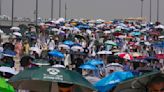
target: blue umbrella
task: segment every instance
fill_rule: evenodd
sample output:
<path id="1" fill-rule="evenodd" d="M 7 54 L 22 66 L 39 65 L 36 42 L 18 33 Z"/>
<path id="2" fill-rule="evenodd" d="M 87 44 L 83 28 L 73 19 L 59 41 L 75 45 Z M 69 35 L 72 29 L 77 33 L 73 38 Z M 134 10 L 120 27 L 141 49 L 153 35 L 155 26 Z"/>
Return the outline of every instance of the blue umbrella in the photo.
<path id="1" fill-rule="evenodd" d="M 69 46 L 75 45 L 74 44 L 74 42 L 70 40 L 67 40 L 62 43 Z"/>
<path id="2" fill-rule="evenodd" d="M 11 50 L 8 50 L 8 49 L 4 51 L 3 54 L 5 56 L 13 57 L 16 56 L 16 52 L 15 52 Z"/>
<path id="3" fill-rule="evenodd" d="M 97 70 L 97 67 L 93 65 L 85 64 L 82 65 L 78 68 L 90 70 Z"/>
<path id="4" fill-rule="evenodd" d="M 121 82 L 123 81 L 134 77 L 132 73 L 130 72 L 125 72 L 117 71 L 119 72 L 115 72 L 110 75 L 95 83 L 95 87 L 97 88 L 99 92 L 106 92 L 110 91 L 110 90 Z"/>
<path id="5" fill-rule="evenodd" d="M 86 63 L 86 64 L 97 65 L 104 64 L 102 60 L 94 59 L 90 59 L 92 60 L 88 60 Z"/>
<path id="6" fill-rule="evenodd" d="M 54 51 L 50 51 L 48 54 L 52 56 L 60 58 L 64 58 L 64 54 L 56 50 L 52 50 Z"/>
<path id="7" fill-rule="evenodd" d="M 137 36 L 141 35 L 141 32 L 132 32 L 131 35 L 133 36 Z"/>

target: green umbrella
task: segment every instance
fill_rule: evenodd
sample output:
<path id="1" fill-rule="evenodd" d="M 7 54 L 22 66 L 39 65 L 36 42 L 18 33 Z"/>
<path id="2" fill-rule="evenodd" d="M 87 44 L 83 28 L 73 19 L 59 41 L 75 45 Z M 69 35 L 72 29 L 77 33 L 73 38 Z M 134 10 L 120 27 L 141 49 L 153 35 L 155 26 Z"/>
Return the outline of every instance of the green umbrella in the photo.
<path id="1" fill-rule="evenodd" d="M 118 45 L 114 42 L 110 40 L 108 40 L 104 43 L 107 45 L 111 45 L 116 46 Z"/>
<path id="2" fill-rule="evenodd" d="M 0 78 L 0 92 L 15 92 L 13 87 L 4 80 L 6 79 Z"/>
<path id="3" fill-rule="evenodd" d="M 155 76 L 161 73 L 159 72 L 161 71 L 157 71 L 155 72 L 148 73 L 140 76 L 138 76 L 134 78 L 123 82 L 119 84 L 116 88 L 114 92 L 127 92 L 122 90 L 130 90 L 132 90 L 131 91 L 131 92 L 135 92 L 136 91 L 132 91 L 133 90 L 141 90 L 137 92 L 142 92 L 146 90 L 146 88 L 148 81 L 149 81 Z"/>
<path id="4" fill-rule="evenodd" d="M 95 89 L 92 84 L 91 84 L 84 78 L 79 73 L 65 69 L 61 68 L 54 68 L 49 66 L 45 66 L 43 67 L 37 67 L 25 70 L 21 72 L 15 76 L 13 77 L 9 80 L 13 86 L 17 89 L 23 89 L 35 91 L 44 92 L 50 92 L 54 89 L 56 89 L 57 83 L 63 83 L 70 84 L 74 84 L 78 90 L 84 90 L 79 92 L 91 92 Z"/>

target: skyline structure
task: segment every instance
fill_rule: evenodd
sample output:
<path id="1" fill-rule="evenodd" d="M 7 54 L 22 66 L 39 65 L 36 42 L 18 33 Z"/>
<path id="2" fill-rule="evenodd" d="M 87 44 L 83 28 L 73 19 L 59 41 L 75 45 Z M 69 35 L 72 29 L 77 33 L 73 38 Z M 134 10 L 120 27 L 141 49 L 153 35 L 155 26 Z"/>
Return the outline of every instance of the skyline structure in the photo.
<path id="1" fill-rule="evenodd" d="M 164 9 L 164 6 L 162 6 L 162 3 L 164 3 L 164 0 L 151 0 L 151 12 L 150 11 L 150 0 L 144 0 L 144 2 L 141 8 L 141 4 L 141 0 L 95 0 L 63 0 L 60 2 L 61 1 L 62 0 L 55 0 L 53 1 L 54 3 L 53 9 L 51 8 L 51 4 L 52 0 L 38 0 L 38 17 L 45 18 L 52 18 L 52 16 L 57 19 L 59 16 L 64 17 L 65 17 L 65 5 L 67 2 L 67 10 L 68 10 L 67 14 L 67 18 L 80 18 L 97 19 L 101 18 L 102 19 L 108 20 L 115 19 L 119 19 L 133 17 L 140 17 L 141 15 L 145 18 L 147 19 L 147 21 L 151 20 L 155 22 L 157 20 L 158 20 L 164 23 L 164 13 L 162 13 L 162 9 Z M 35 19 L 33 16 L 36 7 L 35 0 L 14 0 L 14 17 L 29 17 L 27 18 Z M 11 16 L 12 6 L 11 1 L 13 0 L 1 0 L 1 14 L 4 15 Z M 142 14 L 141 13 L 141 9 L 143 6 L 144 7 L 142 10 Z M 51 13 L 52 11 L 53 10 L 53 14 Z M 60 7 L 59 5 L 61 3 Z"/>

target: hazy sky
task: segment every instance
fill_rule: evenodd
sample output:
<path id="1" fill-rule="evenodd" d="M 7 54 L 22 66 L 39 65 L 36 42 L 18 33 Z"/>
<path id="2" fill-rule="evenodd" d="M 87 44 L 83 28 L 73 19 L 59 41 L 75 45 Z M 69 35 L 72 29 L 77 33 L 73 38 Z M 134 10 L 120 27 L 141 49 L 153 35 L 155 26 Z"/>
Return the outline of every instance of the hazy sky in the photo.
<path id="1" fill-rule="evenodd" d="M 61 0 L 62 2 L 62 15 L 64 18 L 64 6 L 66 2 L 67 4 L 67 8 L 68 8 L 67 12 L 68 18 L 85 18 L 98 19 L 96 18 L 108 19 L 108 20 L 116 18 L 138 17 L 140 16 L 141 5 L 141 1 L 139 0 Z M 15 12 L 14 16 L 34 18 L 34 13 L 33 13 L 35 9 L 35 0 L 15 0 Z M 51 2 L 51 0 L 38 0 L 39 2 L 39 16 L 45 18 L 50 18 Z M 2 14 L 5 15 L 11 16 L 11 1 L 13 0 L 2 0 Z M 149 1 L 151 0 L 144 0 L 144 4 L 143 15 L 144 16 L 149 20 Z M 157 12 L 156 3 L 157 0 L 152 0 L 152 20 L 155 21 L 156 19 Z M 54 18 L 58 18 L 59 12 L 59 0 L 54 0 Z M 164 24 L 164 12 L 163 14 L 164 6 L 164 0 L 159 0 L 160 2 L 160 19 Z"/>

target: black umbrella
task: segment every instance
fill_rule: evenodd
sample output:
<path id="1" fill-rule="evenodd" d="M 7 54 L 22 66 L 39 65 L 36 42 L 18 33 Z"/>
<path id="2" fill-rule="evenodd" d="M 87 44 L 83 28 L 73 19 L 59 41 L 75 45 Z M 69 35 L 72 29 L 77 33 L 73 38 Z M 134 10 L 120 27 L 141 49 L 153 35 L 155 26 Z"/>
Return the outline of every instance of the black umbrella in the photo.
<path id="1" fill-rule="evenodd" d="M 158 71 L 155 71 L 157 72 L 153 72 L 142 75 L 138 77 L 138 76 L 132 79 L 125 81 L 121 83 L 116 87 L 114 92 L 146 92 L 147 85 L 150 80 L 154 77 L 160 75 L 164 75 L 160 73 L 162 72 Z M 132 90 L 130 91 L 122 91 L 124 90 Z M 135 90 L 141 90 L 139 91 L 133 91 Z"/>

